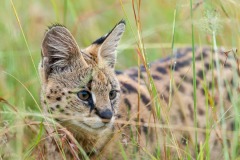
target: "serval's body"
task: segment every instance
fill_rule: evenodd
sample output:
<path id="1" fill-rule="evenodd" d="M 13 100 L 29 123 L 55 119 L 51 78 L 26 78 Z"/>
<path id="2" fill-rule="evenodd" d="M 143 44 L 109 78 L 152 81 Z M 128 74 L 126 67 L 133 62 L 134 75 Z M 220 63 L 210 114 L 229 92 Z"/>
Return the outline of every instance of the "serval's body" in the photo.
<path id="1" fill-rule="evenodd" d="M 206 156 L 205 149 L 201 150 L 207 145 L 205 138 L 209 138 L 210 158 L 223 158 L 224 139 L 221 124 L 226 124 L 226 136 L 234 130 L 233 115 L 230 100 L 233 92 L 227 92 L 226 85 L 230 91 L 233 86 L 237 86 L 237 82 L 233 81 L 233 74 L 237 76 L 235 59 L 230 57 L 225 63 L 226 57 L 223 52 L 218 52 L 219 61 L 214 60 L 211 64 L 213 53 L 210 48 L 196 48 L 196 84 L 197 130 L 194 130 L 194 109 L 192 65 L 192 48 L 178 49 L 174 57 L 154 62 L 148 67 L 158 92 L 158 106 L 154 100 L 154 94 L 150 95 L 149 79 L 145 68 L 141 67 L 139 77 L 137 67 L 121 72 L 115 72 L 114 67 L 116 59 L 116 48 L 125 28 L 125 23 L 121 20 L 110 33 L 100 38 L 87 48 L 80 50 L 71 34 L 65 27 L 57 25 L 52 27 L 46 32 L 42 47 L 42 60 L 39 67 L 42 81 L 41 101 L 46 114 L 55 116 L 54 119 L 59 122 L 54 125 L 50 122 L 46 125 L 47 135 L 38 157 L 50 159 L 72 159 L 83 158 L 85 154 L 92 159 L 121 159 L 126 154 L 129 159 L 149 158 L 153 155 L 157 158 L 181 158 L 189 156 L 195 157 L 194 148 L 198 147 L 198 152 L 203 151 Z M 220 123 L 219 107 L 223 105 L 224 122 Z M 80 152 L 73 138 L 77 140 L 85 153 Z M 194 131 L 198 132 L 198 143 L 195 144 Z M 160 117 L 157 113 L 156 107 L 160 107 Z M 220 72 L 221 80 L 217 78 Z M 215 68 L 219 67 L 219 73 Z M 192 154 L 186 156 L 186 152 Z M 223 87 L 218 87 L 218 83 Z M 210 68 L 213 63 L 213 69 Z"/>

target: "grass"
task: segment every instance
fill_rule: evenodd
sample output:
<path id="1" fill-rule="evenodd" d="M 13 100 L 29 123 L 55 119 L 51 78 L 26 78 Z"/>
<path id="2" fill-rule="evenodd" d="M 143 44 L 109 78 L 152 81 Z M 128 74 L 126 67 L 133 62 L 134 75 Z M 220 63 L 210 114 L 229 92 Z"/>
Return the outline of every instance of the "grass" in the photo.
<path id="1" fill-rule="evenodd" d="M 116 0 L 96 1 L 92 0 L 86 1 L 54 0 L 48 1 L 44 0 L 40 1 L 22 1 L 12 0 L 1 2 L 0 31 L 1 38 L 0 49 L 0 155 L 5 154 L 11 154 L 11 159 L 31 159 L 31 151 L 41 140 L 42 132 L 42 118 L 39 97 L 40 84 L 37 71 L 37 67 L 40 60 L 40 48 L 42 39 L 45 31 L 48 26 L 54 23 L 60 23 L 66 25 L 77 40 L 80 47 L 84 48 L 96 39 L 107 32 L 122 18 L 127 20 L 127 28 L 119 47 L 117 69 L 123 70 L 132 66 L 143 65 L 147 68 L 149 63 L 155 60 L 172 54 L 174 49 L 180 47 L 199 45 L 200 46 L 207 45 L 215 47 L 220 46 L 224 46 L 228 50 L 234 48 L 240 48 L 240 34 L 239 30 L 240 24 L 240 5 L 237 1 L 231 0 L 219 0 L 213 1 L 205 0 L 196 2 L 191 0 L 175 0 L 171 1 L 165 0 L 138 1 Z M 152 99 L 153 106 L 155 106 L 154 116 L 156 116 L 156 121 L 161 118 L 161 102 L 154 83 L 150 75 L 148 88 Z M 225 159 L 229 159 L 229 154 L 232 159 L 240 158 L 238 150 L 239 138 L 239 133 L 234 133 L 234 149 L 230 153 L 227 150 L 226 139 L 224 139 L 224 153 Z M 238 95 L 238 93 L 232 93 L 231 98 L 235 113 L 240 113 Z M 210 151 L 208 141 L 200 147 L 202 152 L 195 156 L 196 159 L 204 159 L 203 155 L 204 149 L 209 156 Z M 197 118 L 196 111 L 196 105 L 197 97 L 194 91 L 194 108 L 195 119 Z M 211 100 L 207 93 L 217 91 L 205 89 L 205 96 Z M 122 146 L 121 151 L 123 155 L 124 159 L 128 159 Z M 171 130 L 171 139 L 176 146 L 175 138 L 173 134 Z M 172 77 L 171 85 L 171 89 L 174 89 L 174 77 Z M 193 80 L 193 88 L 196 88 L 196 76 Z M 194 59 L 193 60 L 193 76 L 195 74 Z M 235 84 L 237 85 L 239 78 L 235 77 Z M 236 122 L 240 122 L 240 118 L 236 116 Z M 211 121 L 205 129 L 210 129 Z M 207 130 L 205 137 L 209 136 Z M 134 139 L 135 144 L 139 139 Z M 218 85 L 223 82 L 216 82 Z M 151 155 L 152 159 L 157 158 Z M 147 70 L 149 75 L 151 71 Z M 217 16 L 213 14 L 217 12 Z"/>

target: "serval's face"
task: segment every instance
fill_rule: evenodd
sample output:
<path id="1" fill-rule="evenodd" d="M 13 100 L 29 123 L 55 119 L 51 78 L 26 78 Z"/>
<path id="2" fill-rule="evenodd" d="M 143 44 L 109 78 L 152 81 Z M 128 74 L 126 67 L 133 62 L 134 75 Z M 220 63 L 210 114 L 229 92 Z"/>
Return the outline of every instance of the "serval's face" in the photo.
<path id="1" fill-rule="evenodd" d="M 42 95 L 42 104 L 45 110 L 52 114 L 66 127 L 70 126 L 73 129 L 90 132 L 100 131 L 111 127 L 118 110 L 118 106 L 120 99 L 120 88 L 119 83 L 114 72 L 114 67 L 116 59 L 116 48 L 123 33 L 125 28 L 125 23 L 122 21 L 116 25 L 111 32 L 97 40 L 90 46 L 84 49 L 80 49 L 70 32 L 64 26 L 52 26 L 46 33 L 42 45 L 42 59 L 39 68 L 41 74 L 42 86 L 41 97 Z"/>

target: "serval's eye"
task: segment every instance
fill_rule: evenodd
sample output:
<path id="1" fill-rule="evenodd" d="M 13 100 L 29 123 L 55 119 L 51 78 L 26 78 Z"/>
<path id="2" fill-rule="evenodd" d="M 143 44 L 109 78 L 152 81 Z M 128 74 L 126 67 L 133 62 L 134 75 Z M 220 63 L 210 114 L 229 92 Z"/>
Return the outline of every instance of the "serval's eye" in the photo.
<path id="1" fill-rule="evenodd" d="M 88 99 L 92 96 L 91 95 L 88 91 L 84 90 L 83 90 L 79 92 L 78 91 L 77 95 L 81 100 L 85 101 L 90 100 Z"/>
<path id="2" fill-rule="evenodd" d="M 117 91 L 116 90 L 112 90 L 111 92 L 110 90 L 109 96 L 110 100 L 111 100 L 115 99 L 117 95 Z"/>

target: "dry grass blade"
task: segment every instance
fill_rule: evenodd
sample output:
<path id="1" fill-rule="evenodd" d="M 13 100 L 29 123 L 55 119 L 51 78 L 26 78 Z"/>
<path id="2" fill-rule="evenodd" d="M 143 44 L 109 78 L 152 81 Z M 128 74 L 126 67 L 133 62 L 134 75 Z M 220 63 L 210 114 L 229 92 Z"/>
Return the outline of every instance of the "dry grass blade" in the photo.
<path id="1" fill-rule="evenodd" d="M 5 104 L 10 107 L 11 107 L 11 110 L 12 108 L 15 112 L 19 112 L 18 111 L 15 106 L 11 105 L 8 101 L 1 97 L 0 98 L 0 102 Z"/>

